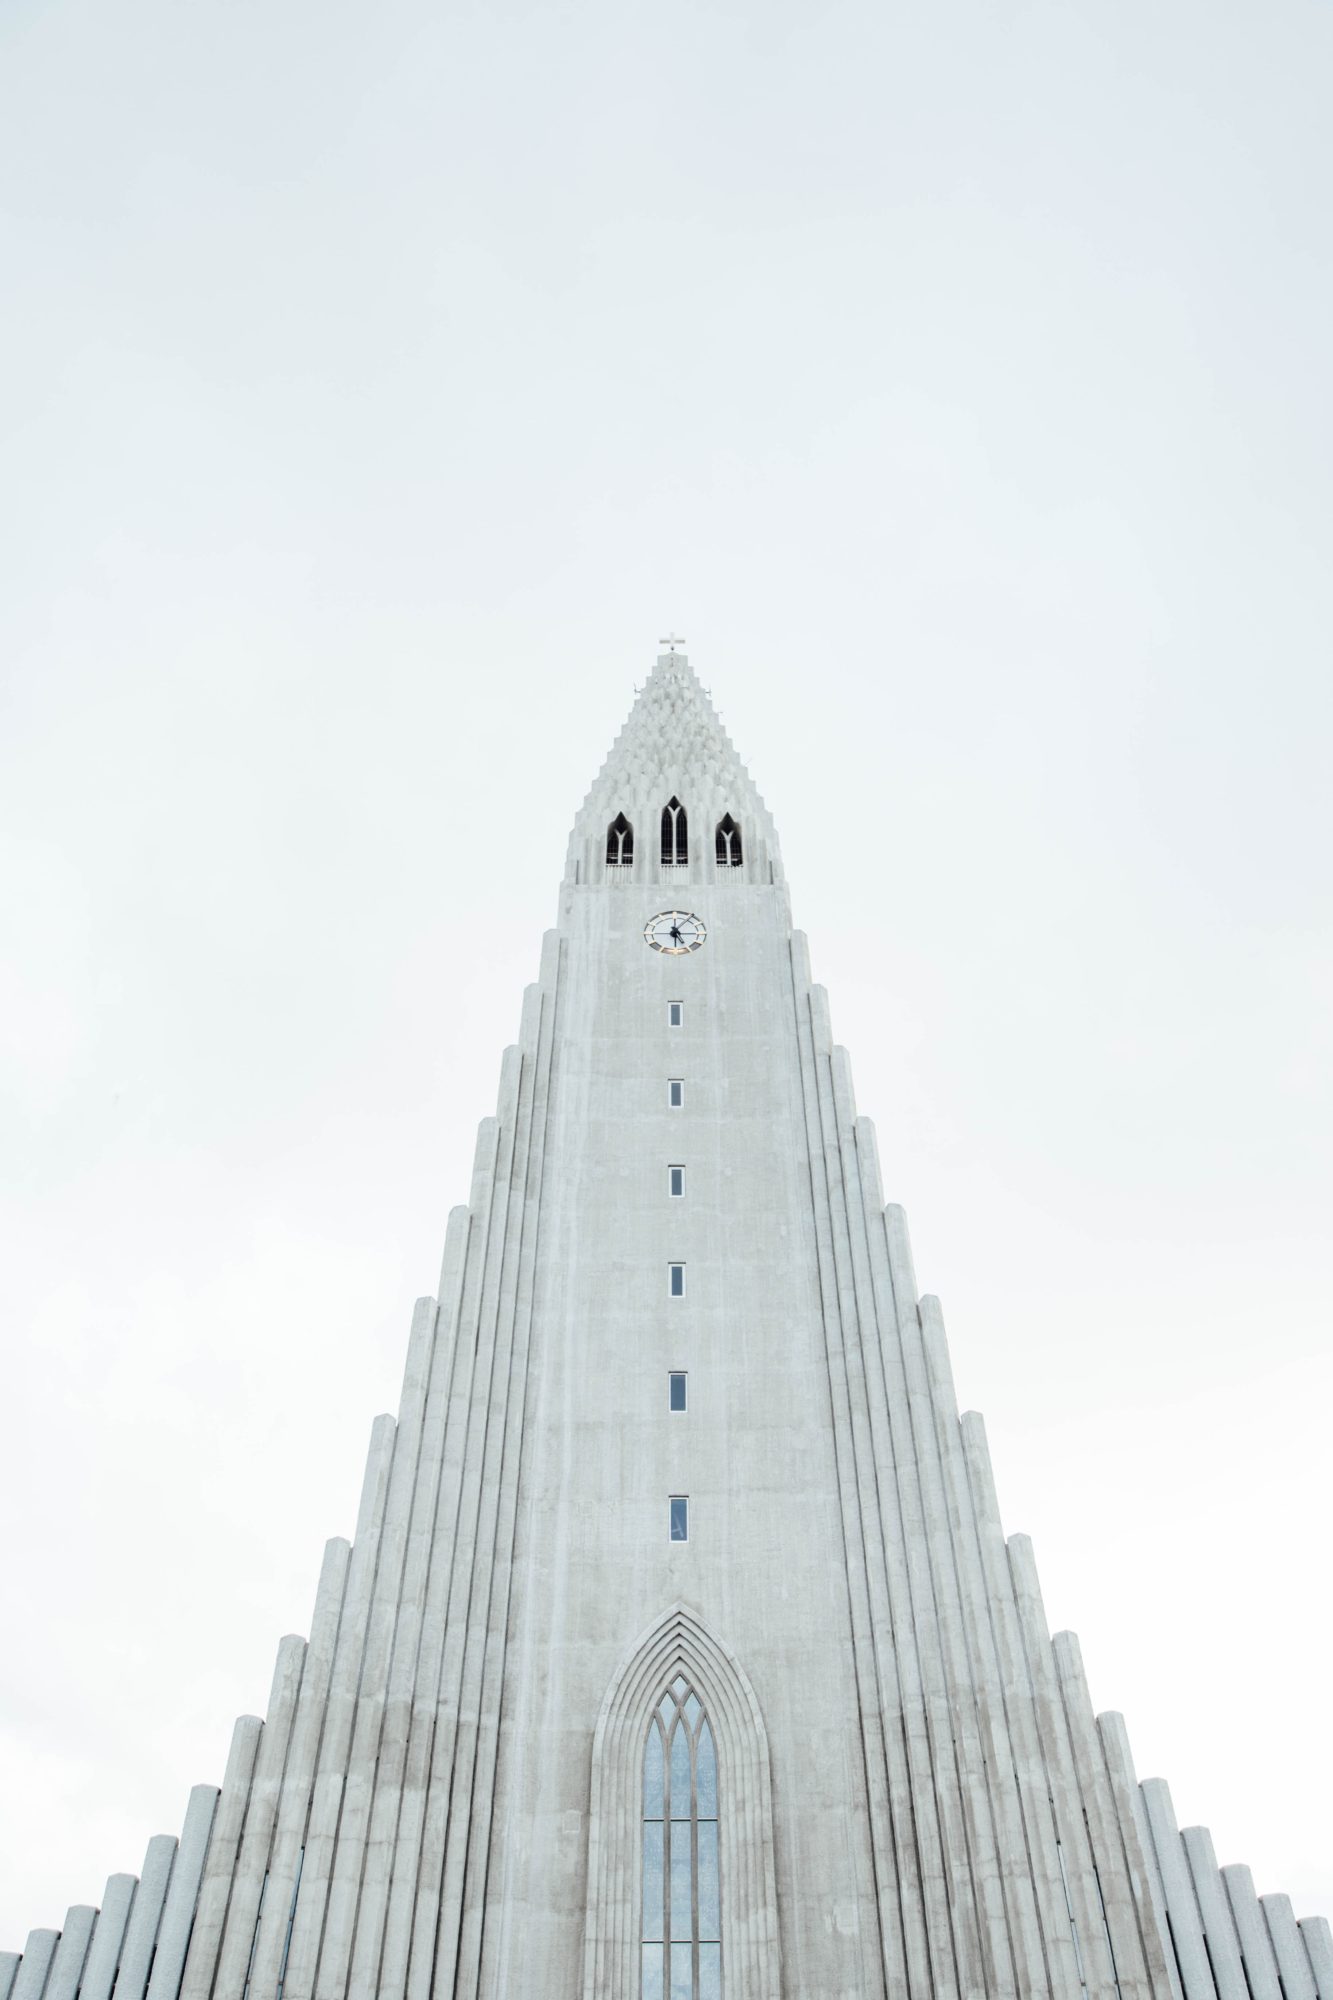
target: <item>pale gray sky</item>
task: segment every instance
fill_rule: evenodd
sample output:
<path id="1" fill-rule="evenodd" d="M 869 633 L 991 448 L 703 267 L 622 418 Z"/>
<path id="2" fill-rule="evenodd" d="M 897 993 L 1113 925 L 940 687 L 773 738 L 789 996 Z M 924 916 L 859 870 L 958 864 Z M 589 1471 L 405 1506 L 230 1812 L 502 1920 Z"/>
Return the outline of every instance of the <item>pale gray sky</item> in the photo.
<path id="1" fill-rule="evenodd" d="M 962 1401 L 987 1413 L 1007 1525 L 1034 1535 L 1052 1625 L 1080 1632 L 1096 1703 L 1125 1712 L 1140 1771 L 1170 1779 L 1179 1814 L 1306 1912 L 1333 1912 L 1328 1818 L 1330 1260 L 1330 420 L 1333 16 L 1319 4 L 724 4 L 166 4 L 11 0 L 0 19 L 3 739 L 0 743 L 5 1414 L 0 1471 L 0 1947 L 62 1916 L 179 1823 L 190 1784 L 220 1777 L 233 1716 L 263 1707 L 278 1635 L 306 1629 L 323 1538 L 350 1530 L 371 1416 L 394 1405 L 413 1296 L 434 1289 L 442 1237 L 554 906 L 569 821 L 672 620 L 778 820 L 801 923 L 914 1236 L 920 1283 L 942 1294 Z"/>

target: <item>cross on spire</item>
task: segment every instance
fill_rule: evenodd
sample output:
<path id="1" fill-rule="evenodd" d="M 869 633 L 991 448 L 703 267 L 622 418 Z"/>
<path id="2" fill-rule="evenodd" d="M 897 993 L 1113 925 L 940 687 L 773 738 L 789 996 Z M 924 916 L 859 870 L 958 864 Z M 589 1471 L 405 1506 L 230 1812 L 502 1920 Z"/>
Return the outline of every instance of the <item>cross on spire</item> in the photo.
<path id="1" fill-rule="evenodd" d="M 679 635 L 667 635 L 659 640 L 659 644 L 667 646 L 673 656 L 678 645 L 683 645 L 686 641 Z"/>

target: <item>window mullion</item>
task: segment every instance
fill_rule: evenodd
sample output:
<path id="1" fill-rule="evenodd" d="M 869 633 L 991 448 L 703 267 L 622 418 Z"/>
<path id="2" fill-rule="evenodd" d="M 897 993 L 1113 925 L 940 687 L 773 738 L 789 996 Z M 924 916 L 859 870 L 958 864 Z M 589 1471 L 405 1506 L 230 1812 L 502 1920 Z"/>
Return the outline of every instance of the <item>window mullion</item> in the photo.
<path id="1" fill-rule="evenodd" d="M 668 1816 L 664 1821 L 663 1917 L 664 1961 L 664 1993 L 669 1994 L 671 1937 L 671 1902 L 672 1858 L 671 1821 Z M 666 1796 L 669 1801 L 669 1789 Z"/>
<path id="2" fill-rule="evenodd" d="M 693 2000 L 697 2000 L 700 1990 L 700 1969 L 699 1948 L 701 1924 L 699 1886 L 697 1753 L 698 1749 L 696 1734 L 691 1730 L 690 1739 L 690 1827 L 691 1849 L 691 1978 Z"/>

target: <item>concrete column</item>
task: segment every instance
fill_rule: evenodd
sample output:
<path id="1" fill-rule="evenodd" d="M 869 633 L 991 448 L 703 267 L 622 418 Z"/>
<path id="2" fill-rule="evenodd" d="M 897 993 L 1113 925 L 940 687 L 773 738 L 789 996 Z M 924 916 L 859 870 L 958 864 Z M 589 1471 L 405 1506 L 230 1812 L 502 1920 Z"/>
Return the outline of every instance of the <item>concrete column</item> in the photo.
<path id="1" fill-rule="evenodd" d="M 21 1954 L 6 1951 L 0 1953 L 0 2000 L 12 2000 L 13 1988 L 21 1962 Z"/>
<path id="2" fill-rule="evenodd" d="M 1006 1544 L 1022 1630 L 1037 1723 L 1053 1807 L 1056 1835 L 1077 1949 L 1089 1995 L 1114 1996 L 1116 1982 L 1093 1863 L 1081 1789 L 1030 1539 L 1015 1533 Z"/>
<path id="3" fill-rule="evenodd" d="M 1253 2000 L 1283 2000 L 1277 1963 L 1263 1912 L 1260 1907 L 1249 1868 L 1238 1863 L 1221 1868 L 1220 1874 L 1236 1928 L 1239 1946 Z"/>
<path id="4" fill-rule="evenodd" d="M 242 1991 L 255 1946 L 255 1934 L 268 1871 L 274 1823 L 306 1651 L 305 1641 L 298 1635 L 286 1635 L 279 1643 L 266 1717 L 251 1777 L 248 1806 L 233 1873 L 215 1980 L 218 1994 Z M 163 1994 L 163 2000 L 174 2000 L 174 1995 Z M 149 2000 L 158 2000 L 157 1994 L 150 1991 Z"/>
<path id="5" fill-rule="evenodd" d="M 1270 1894 L 1260 1898 L 1260 1906 L 1264 1914 L 1282 1982 L 1286 2000 L 1318 2000 L 1315 1982 L 1289 1897 L 1283 1894 Z"/>
<path id="6" fill-rule="evenodd" d="M 182 2000 L 208 2000 L 213 1988 L 219 1948 L 247 1809 L 252 1777 L 263 1726 L 258 1717 L 244 1715 L 237 1720 L 215 1814 L 181 1986 Z M 130 1925 L 136 1923 L 146 1881 L 145 1875 Z M 125 2000 L 118 1981 L 115 2000 Z"/>
<path id="7" fill-rule="evenodd" d="M 440 1292 L 440 1327 L 436 1342 L 433 1396 L 431 1473 L 420 1497 L 420 1553 L 426 1567 L 418 1653 L 410 1676 L 404 1663 L 410 1706 L 401 1774 L 395 1785 L 394 1828 L 388 1891 L 382 1918 L 376 1906 L 371 1921 L 382 1928 L 380 1990 L 389 1997 L 405 1991 L 442 1668 L 462 1446 L 475 1362 L 475 1343 L 469 1309 L 471 1273 L 483 1228 L 465 1207 L 451 1212 Z"/>
<path id="8" fill-rule="evenodd" d="M 1222 1883 L 1210 1835 L 1204 1827 L 1183 1829 L 1180 1838 L 1198 1902 L 1215 1986 L 1220 2000 L 1251 2000 L 1234 1923 Z"/>
<path id="9" fill-rule="evenodd" d="M 396 1434 L 395 1419 L 383 1413 L 373 1425 L 325 1712 L 319 1759 L 312 1792 L 302 1866 L 284 1984 L 284 2000 L 311 2000 L 331 1874 L 365 1641 L 367 1621 Z"/>
<path id="10" fill-rule="evenodd" d="M 201 1785 L 192 1789 L 159 1925 L 147 2000 L 177 2000 L 187 1950 L 196 1913 L 198 1894 L 219 1792 L 214 1786 Z"/>
<path id="11" fill-rule="evenodd" d="M 126 1928 L 119 1969 L 114 1990 L 115 2000 L 144 2000 L 158 1928 L 177 1845 L 173 1837 L 159 1834 L 149 1841 Z"/>
<path id="12" fill-rule="evenodd" d="M 879 1963 L 887 1991 L 929 1999 L 929 1964 L 920 1888 L 921 1865 L 913 1824 L 902 1732 L 896 1706 L 896 1664 L 876 1644 L 875 1622 L 881 1603 L 883 1565 L 872 1565 L 861 1504 L 832 1250 L 829 1198 L 820 1134 L 813 1035 L 809 1009 L 811 986 L 807 943 L 803 933 L 793 931 L 790 941 L 793 998 L 818 1274 L 824 1299 L 823 1334 L 839 1503 L 844 1540 L 854 1662 L 868 1803 L 871 1858 L 877 1889 Z"/>
<path id="13" fill-rule="evenodd" d="M 1082 1990 L 1082 1972 L 1075 1949 L 1062 1874 L 1048 1768 L 1038 1721 L 1038 1700 L 1028 1660 L 1018 1593 L 1003 1532 L 983 1420 L 976 1412 L 964 1412 L 958 1423 L 986 1596 L 1013 1747 L 1028 1848 L 1038 1886 L 1043 1945 L 1053 1992 L 1078 2000 Z"/>
<path id="14" fill-rule="evenodd" d="M 521 1042 L 525 1060 L 518 1110 L 521 1152 L 525 1163 L 508 1268 L 502 1275 L 500 1312 L 508 1328 L 509 1384 L 499 1448 L 489 1607 L 478 1704 L 478 1741 L 474 1783 L 475 1837 L 465 1855 L 457 1979 L 465 1992 L 480 1989 L 483 1930 L 495 1818 L 501 1711 L 506 1665 L 522 1439 L 526 1409 L 541 1181 L 549 1113 L 554 1025 L 561 961 L 559 934 L 549 932 L 543 948 L 542 977 L 524 1011 Z"/>
<path id="15" fill-rule="evenodd" d="M 43 2000 L 75 2000 L 80 1980 L 97 1917 L 97 1910 L 90 1906 L 74 1906 L 69 1909 L 43 1990 Z"/>
<path id="16" fill-rule="evenodd" d="M 485 1239 L 467 1282 L 476 1331 L 474 1389 L 463 1430 L 452 1567 L 439 1688 L 439 1710 L 431 1759 L 407 1977 L 409 2000 L 428 1995 L 438 1980 L 441 1990 L 452 1991 L 461 1901 L 458 1869 L 472 1831 L 472 1787 L 477 1733 L 477 1678 L 485 1628 L 476 1611 L 487 1602 L 490 1581 L 489 1532 L 494 1496 L 486 1492 L 485 1471 L 493 1450 L 492 1433 L 503 1424 L 508 1373 L 497 1370 L 499 1296 L 514 1196 L 517 1109 L 523 1069 L 516 1050 L 505 1051 L 493 1170 L 488 1167 Z"/>
<path id="17" fill-rule="evenodd" d="M 1098 1736 L 1077 1638 L 1072 1632 L 1056 1633 L 1052 1647 L 1088 1832 L 1094 1880 L 1116 1984 L 1124 2000 L 1154 2000 L 1143 1955 L 1142 1940 L 1115 1807 Z"/>
<path id="18" fill-rule="evenodd" d="M 878 1465 L 867 1413 L 862 1346 L 846 1245 L 846 1206 L 828 1073 L 832 1050 L 826 993 L 810 985 L 801 1011 L 802 1077 L 824 1300 L 824 1317 L 835 1396 L 835 1426 L 842 1426 L 850 1480 L 844 1527 L 858 1541 L 869 1606 L 869 1631 L 890 1781 L 889 1802 L 895 1852 L 887 1867 L 895 1871 L 899 1907 L 883 1912 L 882 1927 L 902 1926 L 908 1989 L 914 2000 L 957 1994 L 958 1978 L 939 1810 L 934 1788 L 920 1666 L 913 1638 L 904 1548 L 907 1526 L 901 1519 L 891 1447 Z"/>
<path id="19" fill-rule="evenodd" d="M 899 1230 L 890 1237 L 879 1197 L 877 1153 L 871 1121 L 857 1118 L 846 1050 L 834 1048 L 830 1069 L 847 1204 L 854 1290 L 858 1301 L 872 1437 L 888 1435 L 898 1471 L 899 1501 L 920 1525 L 908 1565 L 937 1793 L 946 1834 L 956 1951 L 963 1988 L 1004 1996 L 1018 1991 L 978 1717 L 974 1674 L 968 1662 L 958 1572 L 940 1461 L 912 1267 Z"/>
<path id="20" fill-rule="evenodd" d="M 1006 1869 L 1003 1880 L 1019 1988 L 1026 1995 L 1067 1992 L 1045 1956 L 1041 1903 L 1044 1889 L 1049 1896 L 1054 1884 L 1041 1880 L 1046 1849 L 1041 1843 L 1027 1844 L 1018 1771 L 1019 1757 L 1006 1704 L 994 1623 L 986 1596 L 976 1521 L 939 1300 L 928 1294 L 919 1303 L 923 1350 L 958 1573 L 967 1652 L 975 1692 L 985 1777 L 989 1785 L 1001 1851 L 1008 1856 L 1027 1853 L 1031 1869 Z M 899 1208 L 885 1210 L 885 1225 L 895 1272 L 895 1285 L 910 1282 L 905 1219 Z"/>
<path id="21" fill-rule="evenodd" d="M 17 1970 L 12 1989 L 12 2000 L 40 2000 L 58 1944 L 60 1934 L 52 1929 L 37 1929 L 29 1933 Z"/>
<path id="22" fill-rule="evenodd" d="M 1333 1933 L 1326 1917 L 1299 1919 L 1298 1927 L 1305 1945 L 1320 2000 L 1333 2000 Z"/>
<path id="23" fill-rule="evenodd" d="M 79 2000 L 109 2000 L 120 1957 L 121 1947 L 137 1886 L 137 1878 L 127 1873 L 120 1873 L 110 1877 L 106 1885 L 103 1901 L 84 1969 Z M 0 1982 L 0 2000 L 4 2000 L 2 1982 Z"/>
<path id="24" fill-rule="evenodd" d="M 419 1472 L 423 1420 L 436 1318 L 436 1301 L 426 1297 L 415 1304 L 364 1650 L 315 1993 L 336 2000 L 345 1987 L 364 1871 L 367 1832 L 377 1783 L 387 1690 L 398 1632 L 412 1503 Z"/>
<path id="25" fill-rule="evenodd" d="M 1187 2000 L 1214 2000 L 1215 1988 L 1207 1954 L 1197 1900 L 1181 1844 L 1168 1786 L 1160 1779 L 1143 1780 L 1141 1789 L 1162 1882 L 1166 1908 L 1177 1960 Z"/>
<path id="26" fill-rule="evenodd" d="M 813 986 L 809 998 L 819 1130 L 854 1448 L 867 1535 L 867 1554 L 877 1591 L 883 1575 L 885 1609 L 875 1619 L 876 1643 L 891 1656 L 883 1676 L 892 1701 L 896 1678 L 897 1714 L 891 1708 L 885 1722 L 900 1729 L 906 1750 L 909 1824 L 915 1822 L 928 1956 L 919 1961 L 915 1971 L 938 1996 L 969 1991 L 982 1974 L 976 1915 L 969 1888 L 959 1897 L 953 1891 L 966 1847 L 952 1743 L 943 1755 L 943 1691 L 919 1488 L 904 1457 L 905 1440 L 875 1423 L 874 1377 L 867 1360 L 882 1364 L 873 1303 L 858 1284 L 851 1229 L 860 1189 L 848 1178 L 834 1074 L 836 1062 L 826 990 Z M 899 1364 L 895 1385 L 902 1409 L 907 1393 Z M 899 1362 L 893 1321 L 892 1359 Z M 844 1096 L 841 1110 L 849 1118 L 852 1108 Z"/>
<path id="27" fill-rule="evenodd" d="M 379 1973 L 397 1838 L 402 1818 L 405 1772 L 413 1718 L 413 1696 L 420 1668 L 453 1359 L 457 1297 L 467 1237 L 467 1210 L 455 1208 L 449 1219 L 441 1278 L 440 1306 L 431 1303 L 433 1332 L 425 1390 L 421 1446 L 411 1504 L 394 1647 L 388 1676 L 373 1799 L 367 1837 L 350 1981 L 353 1991 L 370 1990 Z"/>
<path id="28" fill-rule="evenodd" d="M 330 1672 L 341 1614 L 351 1549 L 345 1538 L 333 1538 L 326 1544 L 289 1746 L 271 1851 L 268 1882 L 263 1895 L 251 1969 L 252 2000 L 273 2000 L 279 1984 L 298 1881 L 308 1812 L 326 1706 Z"/>
<path id="29" fill-rule="evenodd" d="M 475 1990 L 489 1858 L 499 1724 L 499 1693 L 504 1671 L 509 1574 L 505 1537 L 512 1549 L 512 1507 L 516 1499 L 516 1455 L 526 1390 L 526 1314 L 520 1311 L 519 1291 L 526 1290 L 533 1250 L 533 1191 L 539 1186 L 549 1084 L 553 1011 L 560 967 L 559 933 L 544 935 L 540 981 L 525 991 L 520 1048 L 522 1058 L 508 1115 L 513 1127 L 511 1182 L 505 1231 L 483 1322 L 491 1327 L 491 1397 L 493 1420 L 484 1437 L 479 1462 L 481 1483 L 475 1533 L 475 1584 L 479 1611 L 464 1654 L 461 1713 L 476 1715 L 475 1727 L 460 1734 L 463 1752 L 458 1775 L 469 1784 L 469 1810 L 448 1828 L 443 1874 L 442 1903 L 456 1925 L 451 1938 L 442 1925 L 435 1976 L 447 1986 L 452 1977 L 461 1993 Z"/>
<path id="30" fill-rule="evenodd" d="M 1153 1993 L 1171 1994 L 1173 2000 L 1182 2000 L 1182 1990 L 1166 1920 L 1165 1902 L 1147 1820 L 1122 1715 L 1107 1711 L 1097 1718 L 1097 1731 L 1121 1833 L 1122 1845 L 1133 1894 L 1143 1955 Z"/>

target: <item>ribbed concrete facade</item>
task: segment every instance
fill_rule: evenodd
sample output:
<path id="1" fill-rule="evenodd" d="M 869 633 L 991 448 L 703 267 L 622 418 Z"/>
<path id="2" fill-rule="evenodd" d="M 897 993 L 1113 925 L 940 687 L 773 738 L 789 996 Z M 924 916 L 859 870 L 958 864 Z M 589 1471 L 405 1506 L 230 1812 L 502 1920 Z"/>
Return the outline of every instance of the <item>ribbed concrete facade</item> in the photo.
<path id="1" fill-rule="evenodd" d="M 1136 1781 L 1120 1717 L 1092 1714 L 1075 1639 L 1049 1634 L 1028 1542 L 1003 1535 L 980 1418 L 957 1413 L 939 1302 L 917 1294 L 903 1212 L 883 1203 L 874 1144 L 789 910 L 772 823 L 682 654 L 663 654 L 578 817 L 560 907 L 477 1150 L 469 1202 L 450 1216 L 438 1297 L 417 1303 L 399 1414 L 375 1422 L 355 1540 L 328 1544 L 309 1637 L 281 1641 L 267 1716 L 238 1722 L 221 1789 L 193 1792 L 181 1840 L 152 1841 L 141 1877 L 112 1876 L 100 1914 L 84 1908 L 0 1962 L 0 2000 L 365 2000 L 365 1996 L 567 2000 L 1029 2000 L 1333 2000 L 1333 1941 L 1323 1920 L 1297 1923 L 1284 1896 L 1257 1897 L 1245 1868 L 1218 1869 L 1205 1831 L 1178 1832 L 1165 1786 Z"/>

